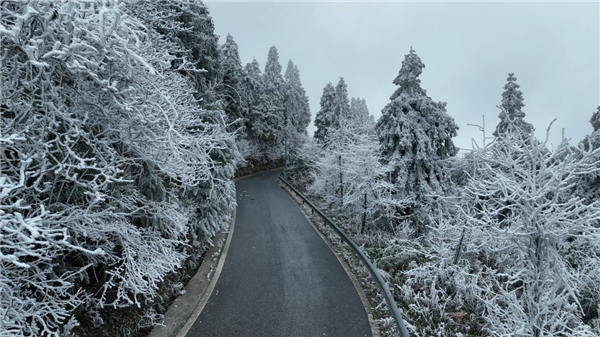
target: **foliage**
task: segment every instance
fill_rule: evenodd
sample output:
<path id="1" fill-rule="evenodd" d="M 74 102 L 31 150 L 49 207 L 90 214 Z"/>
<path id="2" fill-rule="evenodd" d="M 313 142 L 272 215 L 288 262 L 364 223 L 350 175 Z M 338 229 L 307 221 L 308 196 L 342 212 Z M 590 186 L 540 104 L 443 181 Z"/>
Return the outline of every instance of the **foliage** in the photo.
<path id="1" fill-rule="evenodd" d="M 77 326 L 72 310 L 86 302 L 94 307 L 142 305 L 155 297 L 159 284 L 167 274 L 181 267 L 187 255 L 186 248 L 189 244 L 202 245 L 218 230 L 226 226 L 235 201 L 231 179 L 237 154 L 231 133 L 226 133 L 223 112 L 203 110 L 193 96 L 194 90 L 186 78 L 172 70 L 173 55 L 166 54 L 160 48 L 170 43 L 130 13 L 133 3 L 117 2 L 2 2 L 2 120 L 2 247 L 1 251 L 2 315 L 3 331 L 15 335 L 60 335 Z M 196 195 L 198 199 L 187 199 L 190 194 Z"/>

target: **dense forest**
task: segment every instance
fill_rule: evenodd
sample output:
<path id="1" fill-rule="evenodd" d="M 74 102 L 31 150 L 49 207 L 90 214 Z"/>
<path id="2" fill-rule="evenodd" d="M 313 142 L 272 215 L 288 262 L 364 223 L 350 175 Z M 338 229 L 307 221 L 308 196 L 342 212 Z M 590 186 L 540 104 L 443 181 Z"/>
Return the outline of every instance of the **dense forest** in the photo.
<path id="1" fill-rule="evenodd" d="M 591 132 L 577 145 L 565 139 L 553 150 L 534 135 L 534 126 L 526 121 L 524 98 L 514 74 L 509 74 L 503 90 L 499 88 L 499 121 L 492 132 L 461 155 L 452 140 L 460 130 L 445 105 L 428 96 L 419 79 L 425 65 L 413 49 L 409 49 L 393 82 L 397 87 L 376 121 L 362 98 L 350 98 L 344 78 L 325 85 L 314 120 L 316 131 L 312 137 L 306 132 L 312 118 L 298 68 L 291 59 L 283 70 L 276 46 L 267 51 L 264 67 L 255 59 L 243 66 L 235 39 L 229 34 L 221 46 L 207 7 L 200 1 L 4 1 L 1 5 L 0 31 L 2 79 L 1 102 L 1 299 L 1 334 L 20 336 L 54 336 L 87 335 L 100 326 L 111 334 L 136 335 L 155 325 L 198 266 L 214 235 L 228 226 L 236 206 L 234 176 L 246 170 L 284 165 L 284 176 L 337 218 L 369 255 L 390 284 L 412 334 L 426 336 L 492 335 L 497 336 L 598 336 L 600 332 L 600 107 L 590 116 Z M 134 321 L 127 328 L 114 313 Z"/>

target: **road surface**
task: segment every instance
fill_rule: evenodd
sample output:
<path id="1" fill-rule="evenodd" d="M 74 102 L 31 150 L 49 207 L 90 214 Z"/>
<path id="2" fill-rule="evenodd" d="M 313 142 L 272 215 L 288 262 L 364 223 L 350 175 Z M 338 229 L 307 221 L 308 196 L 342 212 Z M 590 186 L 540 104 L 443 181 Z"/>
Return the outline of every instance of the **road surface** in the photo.
<path id="1" fill-rule="evenodd" d="M 187 335 L 191 337 L 204 336 L 294 336 L 372 336 L 366 312 L 355 288 L 342 266 L 327 245 L 306 219 L 285 191 L 277 185 L 277 177 L 282 172 L 278 170 L 243 179 L 236 183 L 238 205 L 233 236 L 222 272 L 206 305 Z"/>

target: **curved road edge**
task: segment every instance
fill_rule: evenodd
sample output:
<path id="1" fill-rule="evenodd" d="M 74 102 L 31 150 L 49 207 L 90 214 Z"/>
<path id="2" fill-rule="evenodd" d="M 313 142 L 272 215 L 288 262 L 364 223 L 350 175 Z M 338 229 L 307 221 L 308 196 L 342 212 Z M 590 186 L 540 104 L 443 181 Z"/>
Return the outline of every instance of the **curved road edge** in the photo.
<path id="1" fill-rule="evenodd" d="M 307 220 L 336 257 L 349 277 L 355 288 L 366 312 L 373 337 L 380 337 L 381 335 L 379 330 L 373 318 L 371 305 L 363 287 L 347 262 L 337 251 L 332 245 L 332 242 L 325 236 L 307 213 L 298 200 L 286 187 L 280 184 L 280 185 L 288 194 Z"/>
<path id="2" fill-rule="evenodd" d="M 231 240 L 235 224 L 236 210 L 233 210 L 229 228 L 222 230 L 215 235 L 213 239 L 213 244 L 207 252 L 198 270 L 185 286 L 185 294 L 177 297 L 168 309 L 160 323 L 154 327 L 148 335 L 148 337 L 174 337 L 185 336 L 199 315 L 206 304 L 217 282 L 224 263 Z M 257 175 L 281 169 L 282 168 L 275 168 L 264 171 L 257 172 L 233 179 L 234 182 Z M 219 244 L 222 240 L 226 240 L 223 245 Z M 209 274 L 214 270 L 211 278 Z M 217 253 L 218 257 L 212 258 Z"/>

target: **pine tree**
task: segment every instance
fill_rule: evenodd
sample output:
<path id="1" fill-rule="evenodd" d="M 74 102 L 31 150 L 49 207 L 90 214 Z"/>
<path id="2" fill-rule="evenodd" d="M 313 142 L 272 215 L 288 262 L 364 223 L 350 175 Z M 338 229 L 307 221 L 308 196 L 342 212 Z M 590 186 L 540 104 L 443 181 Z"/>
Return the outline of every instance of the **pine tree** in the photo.
<path id="1" fill-rule="evenodd" d="M 452 137 L 456 137 L 458 128 L 453 119 L 446 112 L 446 103 L 434 102 L 420 86 L 419 76 L 425 66 L 412 48 L 402 63 L 402 68 L 393 83 L 400 86 L 391 97 L 391 102 L 384 107 L 381 118 L 377 122 L 376 128 L 379 136 L 385 162 L 392 164 L 395 168 L 392 180 L 399 184 L 406 193 L 419 195 L 427 191 L 437 191 L 442 190 L 440 184 L 443 180 L 443 173 L 439 171 L 438 161 L 455 155 L 457 150 L 452 141 Z"/>
<path id="2" fill-rule="evenodd" d="M 594 131 L 591 134 L 587 136 L 581 141 L 580 146 L 583 150 L 588 151 L 592 151 L 600 147 L 600 105 L 595 113 L 593 113 L 591 119 L 590 117 L 590 122 Z"/>
<path id="3" fill-rule="evenodd" d="M 284 98 L 285 110 L 293 130 L 296 134 L 307 134 L 307 128 L 310 122 L 310 111 L 308 98 L 300 80 L 299 70 L 290 59 L 284 77 L 285 81 L 284 90 Z"/>
<path id="4" fill-rule="evenodd" d="M 497 126 L 493 134 L 496 137 L 501 137 L 508 132 L 517 132 L 523 135 L 524 139 L 528 139 L 532 135 L 534 128 L 532 125 L 524 121 L 525 113 L 521 110 L 524 106 L 522 93 L 519 89 L 520 87 L 516 82 L 516 77 L 514 77 L 514 73 L 509 73 L 508 81 L 504 87 L 504 91 L 502 95 L 502 102 L 500 106 L 501 112 L 499 116 L 500 122 Z"/>
<path id="5" fill-rule="evenodd" d="M 284 121 L 284 104 L 282 92 L 284 81 L 281 72 L 282 68 L 279 62 L 278 50 L 274 46 L 270 48 L 262 79 L 264 87 L 264 91 L 261 99 L 264 106 L 263 112 L 258 123 L 260 130 L 266 139 L 273 141 L 277 144 L 282 144 L 283 140 Z"/>
<path id="6" fill-rule="evenodd" d="M 336 93 L 335 89 L 330 81 L 324 88 L 322 96 L 320 102 L 321 109 L 317 112 L 314 123 L 316 130 L 314 134 L 314 138 L 317 142 L 324 145 L 327 141 L 329 133 L 329 128 L 331 128 L 333 124 L 334 118 L 334 104 Z"/>
<path id="7" fill-rule="evenodd" d="M 357 98 L 353 97 L 350 102 L 350 114 L 351 118 L 356 125 L 368 130 L 374 129 L 375 123 L 374 116 L 370 115 L 365 99 Z"/>
<path id="8" fill-rule="evenodd" d="M 244 115 L 242 106 L 243 102 L 242 85 L 244 73 L 239 56 L 238 47 L 232 36 L 228 34 L 225 42 L 221 48 L 221 61 L 220 70 L 221 72 L 220 95 L 223 101 L 223 108 L 228 119 L 228 123 L 238 122 L 230 125 L 227 130 L 232 131 L 242 128 L 238 134 L 238 138 L 242 138 L 245 132 L 243 122 Z"/>
<path id="9" fill-rule="evenodd" d="M 245 66 L 245 70 L 242 88 L 244 101 L 243 106 L 245 119 L 244 120 L 248 138 L 252 141 L 258 141 L 263 134 L 263 130 L 260 124 L 261 116 L 263 113 L 264 107 L 263 109 L 262 99 L 264 88 L 260 66 L 257 60 L 253 59 L 254 60 Z"/>
<path id="10" fill-rule="evenodd" d="M 346 121 L 350 119 L 350 106 L 349 102 L 347 86 L 345 82 L 343 77 L 340 77 L 335 89 L 334 109 L 333 114 L 334 117 L 332 125 L 336 128 L 339 127 L 342 120 Z"/>
<path id="11" fill-rule="evenodd" d="M 204 107 L 213 105 L 218 99 L 218 95 L 216 87 L 219 76 L 220 53 L 219 52 L 218 37 L 214 32 L 214 23 L 205 4 L 198 0 L 168 0 L 166 1 L 154 1 L 146 3 L 142 1 L 136 1 L 129 3 L 132 10 L 131 15 L 141 17 L 144 22 L 179 47 L 177 50 L 169 50 L 170 53 L 177 57 L 172 63 L 173 68 L 177 69 L 192 81 L 196 90 L 196 97 L 201 100 Z"/>
<path id="12" fill-rule="evenodd" d="M 446 174 L 441 161 L 455 155 L 457 150 L 452 141 L 452 137 L 456 137 L 458 128 L 453 119 L 446 112 L 446 103 L 434 102 L 421 87 L 418 77 L 422 72 L 424 65 L 413 49 L 405 57 L 398 75 L 392 83 L 400 86 L 391 97 L 391 102 L 386 105 L 382 111 L 382 115 L 376 124 L 376 128 L 382 149 L 383 161 L 392 167 L 391 182 L 395 184 L 398 191 L 397 198 L 407 198 L 413 201 L 414 207 L 401 211 L 406 214 L 416 213 L 415 209 L 423 207 L 422 199 L 427 195 L 443 193 Z M 424 219 L 418 219 L 412 223 L 422 223 Z"/>

